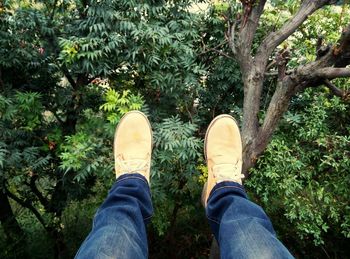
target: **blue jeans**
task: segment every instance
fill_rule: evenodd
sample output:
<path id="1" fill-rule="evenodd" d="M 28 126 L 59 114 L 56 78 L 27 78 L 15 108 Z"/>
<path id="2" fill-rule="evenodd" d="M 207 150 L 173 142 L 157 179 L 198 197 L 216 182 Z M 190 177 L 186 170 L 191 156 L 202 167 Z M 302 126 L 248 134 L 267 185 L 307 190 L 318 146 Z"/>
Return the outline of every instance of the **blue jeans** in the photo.
<path id="1" fill-rule="evenodd" d="M 106 199 L 97 212 L 94 218 L 92 230 L 81 246 L 75 258 L 106 258 L 131 259 L 148 258 L 148 251 L 146 226 L 153 213 L 150 190 L 146 180 L 141 174 L 126 174 L 119 177 L 111 189 Z M 223 182 L 216 185 L 209 196 L 206 212 L 212 230 L 219 244 L 221 258 L 294 258 L 276 237 L 270 220 L 260 207 L 248 200 L 243 187 L 237 183 L 231 182 Z"/>
<path id="2" fill-rule="evenodd" d="M 220 248 L 220 254 L 222 259 L 229 258 L 260 258 L 294 258 L 277 238 L 271 222 L 266 214 L 261 207 L 250 201 L 248 199 L 243 186 L 235 182 L 221 182 L 214 187 L 208 199 L 208 203 L 206 209 L 206 214 L 211 228 Z"/>

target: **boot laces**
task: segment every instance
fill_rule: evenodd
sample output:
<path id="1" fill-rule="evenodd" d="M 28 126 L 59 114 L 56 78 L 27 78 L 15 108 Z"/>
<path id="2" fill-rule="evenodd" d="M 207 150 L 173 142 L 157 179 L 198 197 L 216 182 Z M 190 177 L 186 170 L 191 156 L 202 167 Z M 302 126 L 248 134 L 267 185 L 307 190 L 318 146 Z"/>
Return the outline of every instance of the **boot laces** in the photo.
<path id="1" fill-rule="evenodd" d="M 235 163 L 227 163 L 215 165 L 212 167 L 213 175 L 217 183 L 225 181 L 229 181 L 240 182 L 245 177 L 244 174 L 241 174 L 241 166 L 239 166 L 239 164 L 240 160 Z"/>
<path id="2" fill-rule="evenodd" d="M 125 160 L 122 156 L 118 156 L 116 160 L 116 166 L 118 169 L 118 174 L 125 174 L 136 173 L 145 174 L 149 168 L 149 159 L 131 159 Z"/>

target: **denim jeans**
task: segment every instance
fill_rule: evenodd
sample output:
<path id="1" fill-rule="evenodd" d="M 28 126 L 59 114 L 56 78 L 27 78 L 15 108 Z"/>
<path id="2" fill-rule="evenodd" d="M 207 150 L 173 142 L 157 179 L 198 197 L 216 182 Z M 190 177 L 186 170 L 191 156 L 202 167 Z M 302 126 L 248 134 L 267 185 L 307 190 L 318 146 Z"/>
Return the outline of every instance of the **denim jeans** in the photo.
<path id="1" fill-rule="evenodd" d="M 112 187 L 106 199 L 98 210 L 94 218 L 93 223 L 92 230 L 81 246 L 75 258 L 93 259 L 94 258 L 116 258 L 120 259 L 129 258 L 148 258 L 148 249 L 146 229 L 146 225 L 150 219 L 153 213 L 150 190 L 147 180 L 141 174 L 124 174 L 118 178 Z"/>
<path id="2" fill-rule="evenodd" d="M 94 218 L 92 230 L 81 246 L 75 258 L 83 259 L 102 258 L 134 259 L 148 258 L 148 251 L 146 227 L 153 213 L 150 190 L 146 179 L 141 174 L 126 174 L 119 177 L 111 189 L 106 199 L 98 210 Z M 276 237 L 271 222 L 262 209 L 248 199 L 242 186 L 233 182 L 222 182 L 215 186 L 209 197 L 206 211 L 210 226 L 219 244 L 221 258 L 294 258 Z"/>
<path id="3" fill-rule="evenodd" d="M 228 258 L 257 258 L 261 259 L 266 258 L 294 258 L 277 238 L 271 222 L 266 214 L 261 207 L 248 200 L 243 186 L 234 182 L 221 182 L 214 187 L 209 197 L 206 209 L 206 213 L 210 226 L 219 245 L 221 258 L 223 259 Z"/>

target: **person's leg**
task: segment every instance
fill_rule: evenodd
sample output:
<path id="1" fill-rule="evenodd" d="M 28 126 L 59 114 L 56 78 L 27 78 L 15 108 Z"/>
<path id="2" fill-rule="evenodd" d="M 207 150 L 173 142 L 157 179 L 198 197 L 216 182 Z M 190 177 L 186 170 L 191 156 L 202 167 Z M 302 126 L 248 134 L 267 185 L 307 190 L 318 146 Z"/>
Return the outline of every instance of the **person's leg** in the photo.
<path id="1" fill-rule="evenodd" d="M 222 115 L 215 118 L 208 128 L 205 140 L 205 151 L 208 168 L 208 180 L 203 192 L 203 199 L 210 226 L 219 245 L 221 258 L 294 258 L 276 237 L 273 227 L 269 219 L 261 207 L 248 200 L 242 184 L 243 175 L 241 175 L 242 165 L 242 145 L 238 126 L 232 117 L 228 115 Z"/>
<path id="2" fill-rule="evenodd" d="M 273 227 L 268 217 L 261 207 L 248 200 L 245 192 L 243 186 L 235 182 L 224 181 L 215 185 L 209 197 L 206 209 L 206 214 L 213 233 L 219 245 L 220 249 L 221 258 L 294 258 L 280 241 L 276 237 Z"/>
<path id="3" fill-rule="evenodd" d="M 146 178 L 139 174 L 120 175 L 111 189 L 106 199 L 97 212 L 94 218 L 92 230 L 81 246 L 75 258 L 147 258 L 148 253 L 146 229 L 145 225 L 152 215 L 152 205 L 149 187 Z"/>
<path id="4" fill-rule="evenodd" d="M 116 258 L 120 259 L 139 258 L 148 258 L 148 251 L 146 229 L 146 224 L 152 215 L 153 211 L 149 186 L 149 180 L 150 164 L 152 144 L 152 135 L 150 126 L 146 117 L 141 112 L 130 112 L 123 117 L 120 122 L 116 131 L 114 143 L 115 168 L 117 180 L 111 189 L 106 199 L 97 212 L 94 219 L 92 230 L 81 246 L 75 258 Z"/>

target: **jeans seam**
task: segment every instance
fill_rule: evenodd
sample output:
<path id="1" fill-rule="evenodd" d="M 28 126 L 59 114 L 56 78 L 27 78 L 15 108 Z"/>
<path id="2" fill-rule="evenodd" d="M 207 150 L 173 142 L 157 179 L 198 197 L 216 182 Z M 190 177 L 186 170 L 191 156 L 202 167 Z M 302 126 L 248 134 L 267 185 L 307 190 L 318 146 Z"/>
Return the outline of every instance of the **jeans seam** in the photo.
<path id="1" fill-rule="evenodd" d="M 215 223 L 219 224 L 221 223 L 217 220 L 208 216 L 207 215 L 207 219 L 214 222 Z"/>
<path id="2" fill-rule="evenodd" d="M 153 217 L 153 215 L 143 218 L 143 220 L 147 220 Z"/>

